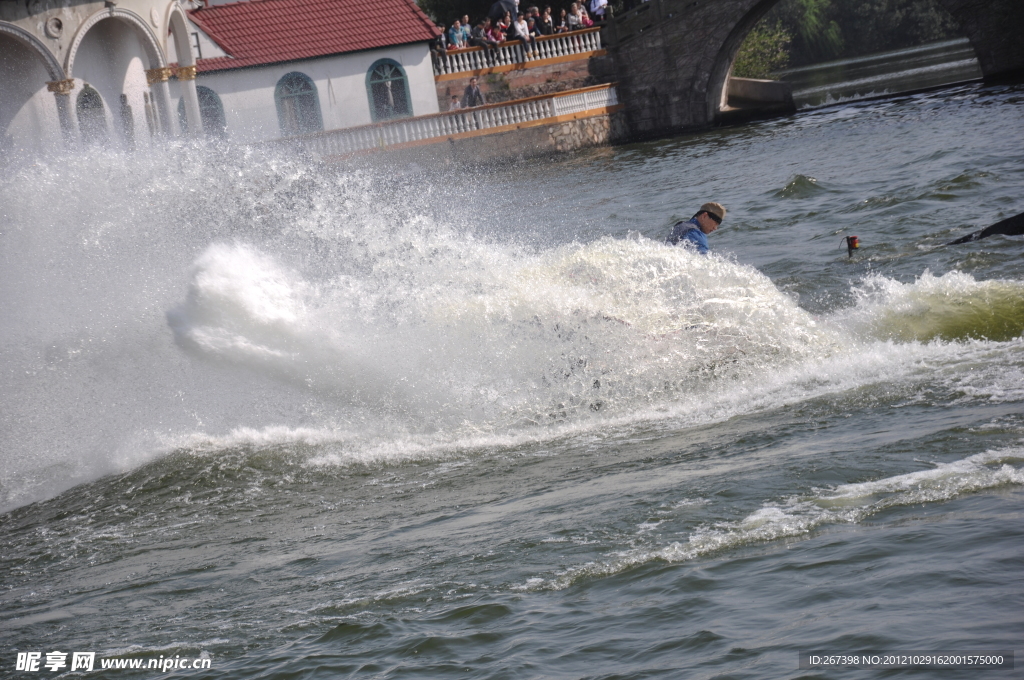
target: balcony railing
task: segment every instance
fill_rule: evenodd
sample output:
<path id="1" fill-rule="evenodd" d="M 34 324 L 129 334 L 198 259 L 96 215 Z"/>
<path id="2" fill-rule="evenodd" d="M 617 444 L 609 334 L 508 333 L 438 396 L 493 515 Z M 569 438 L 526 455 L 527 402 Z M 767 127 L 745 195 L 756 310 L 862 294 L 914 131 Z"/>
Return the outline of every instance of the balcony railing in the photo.
<path id="1" fill-rule="evenodd" d="M 593 52 L 601 49 L 601 37 L 599 28 L 592 28 L 583 30 L 536 38 L 537 49 L 532 58 L 528 60 L 523 42 L 517 40 L 501 43 L 494 50 L 478 47 L 472 47 L 449 51 L 443 56 L 434 56 L 434 72 L 436 76 L 480 70 L 495 67 L 527 63 L 533 61 Z"/>
<path id="2" fill-rule="evenodd" d="M 434 139 L 440 140 L 454 135 L 518 125 L 618 105 L 617 94 L 614 85 L 600 85 L 593 87 L 443 113 L 396 120 L 354 128 L 341 129 L 282 139 L 280 143 L 295 144 L 307 152 L 319 157 L 341 156 L 357 152 Z"/>

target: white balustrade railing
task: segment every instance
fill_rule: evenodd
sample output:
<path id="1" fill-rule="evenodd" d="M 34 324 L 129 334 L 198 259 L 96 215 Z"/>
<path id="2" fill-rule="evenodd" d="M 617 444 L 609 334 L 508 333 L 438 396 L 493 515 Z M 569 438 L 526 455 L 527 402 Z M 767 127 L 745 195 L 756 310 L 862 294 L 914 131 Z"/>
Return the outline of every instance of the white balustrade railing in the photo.
<path id="1" fill-rule="evenodd" d="M 530 59 L 522 42 L 517 40 L 502 43 L 494 49 L 474 47 L 448 51 L 444 56 L 434 56 L 434 72 L 436 76 L 480 70 L 493 67 L 525 63 L 533 61 L 593 52 L 601 49 L 600 28 L 592 28 L 573 32 L 540 37 L 536 39 L 536 50 Z"/>
<path id="2" fill-rule="evenodd" d="M 618 103 L 616 89 L 611 88 L 592 89 L 590 88 L 578 91 L 571 91 L 561 96 L 554 98 L 553 102 L 555 115 L 559 116 L 599 108 L 613 106 Z"/>
<path id="3" fill-rule="evenodd" d="M 411 142 L 447 137 L 458 134 L 531 122 L 618 105 L 615 86 L 605 85 L 496 104 L 413 118 L 407 118 L 355 128 L 334 130 L 279 140 L 283 143 L 297 144 L 307 152 L 319 157 L 336 156 Z"/>

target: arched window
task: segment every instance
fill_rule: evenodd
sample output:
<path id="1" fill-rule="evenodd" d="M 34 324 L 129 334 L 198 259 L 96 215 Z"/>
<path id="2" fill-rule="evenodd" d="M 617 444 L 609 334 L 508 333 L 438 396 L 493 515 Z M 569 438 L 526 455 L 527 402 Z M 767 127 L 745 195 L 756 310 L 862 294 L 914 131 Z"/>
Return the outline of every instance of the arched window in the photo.
<path id="1" fill-rule="evenodd" d="M 105 108 L 101 96 L 95 89 L 88 85 L 84 85 L 76 100 L 76 112 L 79 124 L 79 128 L 82 140 L 86 144 L 102 144 L 106 142 L 108 134 Z"/>
<path id="2" fill-rule="evenodd" d="M 323 124 L 317 89 L 312 80 L 302 73 L 292 72 L 284 76 L 278 81 L 275 91 L 275 98 L 280 127 L 283 135 L 294 135 L 319 131 L 323 129 Z"/>
<path id="3" fill-rule="evenodd" d="M 374 63 L 367 73 L 366 84 L 372 117 L 374 121 L 384 120 L 412 115 L 411 99 L 409 93 L 408 82 L 404 71 L 398 63 L 389 59 L 381 59 Z"/>
<path id="4" fill-rule="evenodd" d="M 223 105 L 218 95 L 210 88 L 197 85 L 196 88 L 201 119 L 204 132 L 207 136 L 225 136 L 226 130 L 226 120 Z M 178 108 L 178 113 L 180 126 L 183 132 L 188 132 L 188 124 L 185 106 L 184 98 L 180 98 Z"/>

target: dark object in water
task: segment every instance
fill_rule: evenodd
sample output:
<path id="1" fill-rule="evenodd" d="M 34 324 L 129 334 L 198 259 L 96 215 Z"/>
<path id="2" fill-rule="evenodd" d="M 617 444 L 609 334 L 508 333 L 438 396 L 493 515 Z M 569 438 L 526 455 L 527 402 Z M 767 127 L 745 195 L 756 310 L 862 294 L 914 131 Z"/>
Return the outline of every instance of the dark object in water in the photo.
<path id="1" fill-rule="evenodd" d="M 848 256 L 852 257 L 855 250 L 859 249 L 859 240 L 858 236 L 847 236 L 843 238 L 842 242 L 845 242 L 846 246 L 848 250 Z"/>
<path id="2" fill-rule="evenodd" d="M 975 232 L 944 245 L 954 245 L 976 241 L 996 234 L 1009 235 L 1019 235 L 1024 234 L 1024 212 L 1015 216 L 1000 221 L 984 229 Z"/>

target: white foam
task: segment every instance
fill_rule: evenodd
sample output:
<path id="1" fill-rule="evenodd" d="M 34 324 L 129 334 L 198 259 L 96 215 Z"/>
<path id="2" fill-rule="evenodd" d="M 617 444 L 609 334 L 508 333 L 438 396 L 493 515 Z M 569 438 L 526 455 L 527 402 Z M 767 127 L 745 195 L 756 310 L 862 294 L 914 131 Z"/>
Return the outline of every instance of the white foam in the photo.
<path id="1" fill-rule="evenodd" d="M 570 438 L 585 442 L 623 435 L 657 422 L 662 429 L 700 425 L 881 382 L 909 386 L 938 376 L 965 398 L 1011 401 L 1020 397 L 1020 341 L 963 340 L 942 335 L 923 343 L 892 332 L 915 314 L 908 300 L 966 290 L 1020 296 L 1019 284 L 977 282 L 967 275 L 926 276 L 911 285 L 873 278 L 861 286 L 856 307 L 816 319 L 755 269 L 718 256 L 704 257 L 643 238 L 608 238 L 536 249 L 476 238 L 454 219 L 437 221 L 427 198 L 381 195 L 376 176 L 326 173 L 251 150 L 195 154 L 167 148 L 148 157 L 71 157 L 8 174 L 0 182 L 15 227 L 4 236 L 12 254 L 0 276 L 17 295 L 0 300 L 6 323 L 0 329 L 7 384 L 0 398 L 0 435 L 5 464 L 0 472 L 0 507 L 19 505 L 105 474 L 131 469 L 178 448 L 208 455 L 239 447 L 305 446 L 305 463 L 326 465 L 452 457 L 470 451 Z"/>
<path id="2" fill-rule="evenodd" d="M 856 301 L 855 308 L 842 312 L 842 324 L 848 330 L 860 336 L 887 338 L 904 341 L 917 340 L 926 341 L 934 339 L 959 340 L 974 338 L 1005 340 L 1021 337 L 1024 326 L 1024 282 L 1012 280 L 979 281 L 969 274 L 956 270 L 937 277 L 927 270 L 913 282 L 905 283 L 878 275 L 871 275 L 853 289 Z"/>
<path id="3" fill-rule="evenodd" d="M 926 275 L 911 285 L 873 276 L 857 289 L 858 305 L 820 324 L 755 270 L 714 257 L 707 258 L 642 240 L 602 239 L 531 254 L 489 243 L 455 247 L 452 234 L 428 233 L 436 248 L 427 267 L 404 266 L 380 279 L 382 272 L 397 268 L 393 257 L 385 256 L 368 280 L 345 275 L 316 286 L 250 246 L 215 244 L 197 260 L 187 298 L 169 317 L 179 343 L 200 355 L 246 365 L 328 394 L 333 400 L 390 407 L 409 416 L 489 434 L 601 410 L 606 418 L 689 402 L 694 394 L 719 403 L 737 398 L 756 409 L 773 388 L 790 389 L 813 372 L 817 382 L 846 388 L 913 369 L 908 362 L 956 359 L 963 346 L 894 344 L 893 328 L 906 330 L 922 302 L 957 294 L 975 302 L 1022 292 L 1018 282 L 976 282 L 968 274 Z M 843 361 L 841 373 L 827 364 L 842 354 L 859 356 L 855 366 Z M 788 398 L 799 399 L 821 391 L 799 389 Z"/>

